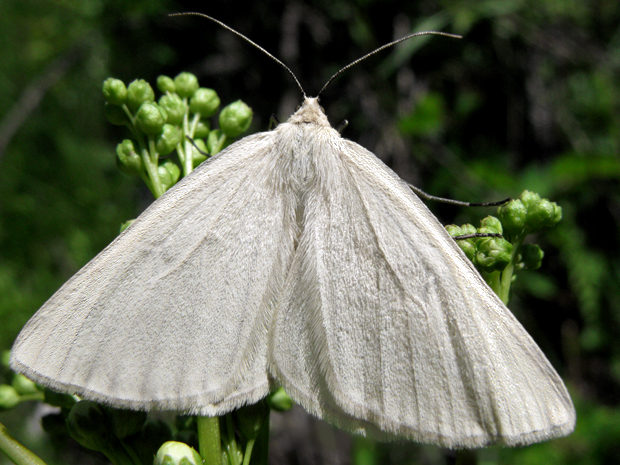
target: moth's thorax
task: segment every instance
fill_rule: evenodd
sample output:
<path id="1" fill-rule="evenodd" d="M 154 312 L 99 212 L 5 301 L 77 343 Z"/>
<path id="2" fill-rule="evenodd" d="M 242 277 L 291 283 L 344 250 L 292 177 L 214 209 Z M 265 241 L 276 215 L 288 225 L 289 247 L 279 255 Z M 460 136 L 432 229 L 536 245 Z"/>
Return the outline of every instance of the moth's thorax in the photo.
<path id="1" fill-rule="evenodd" d="M 319 104 L 318 98 L 314 97 L 305 97 L 304 100 L 298 110 L 289 118 L 288 122 L 294 124 L 314 124 L 320 126 L 324 126 L 331 127 L 329 122 L 322 108 Z"/>
<path id="2" fill-rule="evenodd" d="M 297 111 L 287 121 L 276 128 L 276 142 L 275 146 L 282 169 L 286 172 L 287 183 L 293 192 L 302 193 L 315 182 L 318 165 L 325 164 L 322 159 L 326 157 L 328 151 L 332 150 L 341 138 L 338 132 L 332 128 L 323 110 L 318 102 L 318 98 L 310 98 L 306 97 Z"/>
<path id="3" fill-rule="evenodd" d="M 334 136 L 329 133 L 333 130 L 323 110 L 318 102 L 318 98 L 311 98 L 305 97 L 301 105 L 285 124 L 281 126 L 282 135 L 280 142 L 283 149 L 279 151 L 287 168 L 287 187 L 296 199 L 294 207 L 296 223 L 298 231 L 303 230 L 306 199 L 312 185 L 316 185 L 317 163 L 325 138 L 329 139 Z"/>

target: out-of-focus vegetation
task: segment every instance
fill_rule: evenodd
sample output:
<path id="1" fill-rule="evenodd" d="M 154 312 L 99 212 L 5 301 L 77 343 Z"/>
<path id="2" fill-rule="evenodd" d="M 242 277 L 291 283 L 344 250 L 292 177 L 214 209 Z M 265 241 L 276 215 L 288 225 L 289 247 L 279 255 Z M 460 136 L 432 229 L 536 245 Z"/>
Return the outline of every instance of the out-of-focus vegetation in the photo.
<path id="1" fill-rule="evenodd" d="M 0 16 L 0 242 L 0 348 L 8 349 L 17 333 L 34 311 L 66 280 L 115 237 L 122 222 L 135 217 L 152 199 L 150 192 L 115 169 L 115 145 L 126 135 L 105 121 L 101 85 L 111 75 L 129 82 L 139 77 L 153 83 L 158 75 L 190 71 L 227 101 L 242 99 L 254 109 L 253 130 L 265 130 L 272 112 L 284 121 L 302 98 L 289 76 L 267 57 L 215 25 L 195 17 L 167 18 L 169 12 L 199 9 L 238 29 L 284 61 L 295 71 L 308 94 L 315 94 L 334 71 L 374 48 L 414 30 L 437 29 L 464 35 L 462 40 L 433 37 L 415 39 L 364 62 L 337 79 L 321 98 L 333 126 L 349 119 L 344 135 L 376 153 L 406 180 L 435 195 L 473 201 L 497 200 L 529 189 L 561 205 L 564 217 L 558 226 L 536 238 L 546 254 L 540 271 L 520 273 L 509 305 L 567 381 L 578 410 L 577 432 L 567 438 L 521 449 L 492 449 L 481 452 L 478 460 L 514 464 L 614 464 L 620 454 L 620 319 L 619 188 L 620 90 L 620 3 L 614 0 L 433 1 L 335 0 L 301 3 L 270 0 L 233 4 L 221 1 L 196 4 L 163 0 L 58 2 L 34 0 L 8 0 Z M 406 445 L 370 446 L 358 440 L 331 440 L 312 421 L 304 434 L 291 427 L 273 435 L 272 459 L 285 463 L 324 463 L 328 454 L 338 463 L 396 463 L 444 463 L 446 458 L 435 448 Z M 31 403 L 0 415 L 15 436 L 38 452 L 48 464 L 103 463 L 74 445 L 37 430 Z M 473 223 L 490 212 L 430 204 L 443 223 Z"/>

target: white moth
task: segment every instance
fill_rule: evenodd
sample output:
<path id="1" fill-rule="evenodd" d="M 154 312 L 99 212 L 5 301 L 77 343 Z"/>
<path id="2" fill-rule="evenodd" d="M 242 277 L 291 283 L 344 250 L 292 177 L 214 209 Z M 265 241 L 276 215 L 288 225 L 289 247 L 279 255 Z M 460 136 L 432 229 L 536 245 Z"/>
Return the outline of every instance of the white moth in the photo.
<path id="1" fill-rule="evenodd" d="M 330 125 L 316 98 L 305 98 L 299 110 L 273 130 L 245 137 L 204 163 L 155 202 L 128 229 L 59 289 L 23 328 L 12 349 L 11 367 L 43 385 L 121 408 L 144 410 L 169 409 L 207 416 L 220 415 L 263 398 L 278 385 L 308 411 L 345 429 L 382 440 L 401 438 L 454 448 L 527 444 L 569 434 L 574 429 L 575 411 L 563 382 L 527 332 L 483 280 L 448 233 L 403 181 L 368 150 L 340 136 Z"/>

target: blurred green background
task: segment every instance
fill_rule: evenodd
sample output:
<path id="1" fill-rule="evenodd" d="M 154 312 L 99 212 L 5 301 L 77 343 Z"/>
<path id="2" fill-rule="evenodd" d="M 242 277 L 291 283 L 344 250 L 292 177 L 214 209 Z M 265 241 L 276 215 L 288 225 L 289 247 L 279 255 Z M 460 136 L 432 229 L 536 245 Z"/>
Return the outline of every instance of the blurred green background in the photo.
<path id="1" fill-rule="evenodd" d="M 196 10 L 214 16 L 251 38 L 291 66 L 309 95 L 315 94 L 333 72 L 376 47 L 416 30 L 436 29 L 464 35 L 463 41 L 436 37 L 416 39 L 367 60 L 339 77 L 322 96 L 322 103 L 334 127 L 349 119 L 344 135 L 371 150 L 408 181 L 434 195 L 472 201 L 491 201 L 533 190 L 563 206 L 564 218 L 560 225 L 535 239 L 547 253 L 541 271 L 520 273 L 510 306 L 567 382 L 578 411 L 577 429 L 570 437 L 521 449 L 490 449 L 479 454 L 478 463 L 527 464 L 609 464 L 620 462 L 620 267 L 618 223 L 620 219 L 620 3 L 616 0 L 442 0 L 356 0 L 228 2 L 49 0 L 4 0 L 0 20 L 0 349 L 8 349 L 22 325 L 56 289 L 116 236 L 121 222 L 136 217 L 153 199 L 138 181 L 120 174 L 115 167 L 115 145 L 128 134 L 104 120 L 101 84 L 110 75 L 128 82 L 140 77 L 154 84 L 159 74 L 196 73 L 202 86 L 216 88 L 224 105 L 241 98 L 255 110 L 252 131 L 266 130 L 271 113 L 285 121 L 302 99 L 289 75 L 263 54 L 216 25 L 196 17 L 168 18 L 167 13 Z M 348 464 L 357 453 L 356 463 L 446 463 L 446 455 L 438 449 L 407 444 L 368 447 L 295 411 L 274 420 L 272 463 Z M 41 407 L 26 404 L 0 415 L 0 421 L 50 464 L 106 462 L 72 444 L 56 443 L 36 428 Z M 477 210 L 429 204 L 443 223 L 476 222 L 494 209 Z"/>

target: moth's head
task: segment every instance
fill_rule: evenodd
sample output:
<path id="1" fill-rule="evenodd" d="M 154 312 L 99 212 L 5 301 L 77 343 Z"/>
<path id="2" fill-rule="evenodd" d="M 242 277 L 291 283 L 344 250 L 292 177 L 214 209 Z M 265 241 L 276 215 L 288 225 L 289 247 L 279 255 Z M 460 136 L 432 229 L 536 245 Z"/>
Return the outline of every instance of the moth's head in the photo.
<path id="1" fill-rule="evenodd" d="M 331 127 L 322 107 L 320 106 L 318 97 L 305 97 L 301 105 L 289 119 L 288 122 L 294 124 L 313 124 Z"/>

